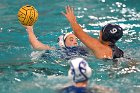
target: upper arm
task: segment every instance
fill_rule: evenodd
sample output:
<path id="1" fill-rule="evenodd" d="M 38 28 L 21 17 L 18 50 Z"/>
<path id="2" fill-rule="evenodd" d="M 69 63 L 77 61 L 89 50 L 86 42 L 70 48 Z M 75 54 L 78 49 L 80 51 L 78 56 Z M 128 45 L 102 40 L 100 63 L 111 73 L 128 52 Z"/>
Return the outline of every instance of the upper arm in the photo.
<path id="1" fill-rule="evenodd" d="M 99 41 L 98 39 L 92 37 L 85 32 L 84 32 L 82 28 L 77 22 L 72 22 L 74 23 L 71 23 L 72 28 L 74 32 L 77 37 L 78 38 L 82 41 L 80 42 L 83 42 L 87 47 L 93 51 L 95 51 L 96 53 L 96 51 L 100 49 L 98 48 L 102 46 L 102 45 Z"/>

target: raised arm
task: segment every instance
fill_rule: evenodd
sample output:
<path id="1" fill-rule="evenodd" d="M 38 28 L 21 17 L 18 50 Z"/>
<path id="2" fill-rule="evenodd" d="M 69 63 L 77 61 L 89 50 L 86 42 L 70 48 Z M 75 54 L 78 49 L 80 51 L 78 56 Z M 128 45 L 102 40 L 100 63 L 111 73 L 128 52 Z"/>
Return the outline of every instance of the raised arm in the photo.
<path id="1" fill-rule="evenodd" d="M 65 8 L 66 12 L 66 13 L 63 12 L 62 14 L 67 18 L 70 23 L 73 30 L 75 34 L 81 41 L 82 42 L 89 48 L 94 52 L 97 50 L 98 50 L 97 44 L 98 46 L 100 43 L 97 39 L 93 38 L 90 36 L 85 32 L 83 30 L 79 24 L 78 24 L 76 20 L 76 16 L 74 14 L 73 8 L 72 8 L 69 6 L 68 6 Z"/>
<path id="2" fill-rule="evenodd" d="M 51 47 L 40 42 L 36 37 L 33 31 L 33 26 L 25 26 L 26 30 L 28 34 L 29 40 L 33 48 L 37 50 L 52 50 L 54 48 L 51 48 Z"/>

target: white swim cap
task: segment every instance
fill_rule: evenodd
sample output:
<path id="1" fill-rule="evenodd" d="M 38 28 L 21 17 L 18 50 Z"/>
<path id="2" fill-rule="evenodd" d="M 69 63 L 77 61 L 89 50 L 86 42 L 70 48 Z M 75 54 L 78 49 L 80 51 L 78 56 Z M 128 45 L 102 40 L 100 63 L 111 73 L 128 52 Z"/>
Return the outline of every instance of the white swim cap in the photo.
<path id="1" fill-rule="evenodd" d="M 92 73 L 92 71 L 87 62 L 85 62 L 87 61 L 82 58 L 75 58 L 71 60 L 70 61 L 70 69 L 68 73 L 69 77 L 74 79 L 72 80 L 77 83 L 78 82 L 80 82 L 87 81 L 90 77 Z"/>
<path id="2" fill-rule="evenodd" d="M 60 47 L 66 47 L 65 42 L 65 40 L 67 37 L 68 36 L 73 33 L 71 32 L 69 33 L 67 33 L 59 36 L 58 39 L 58 43 Z"/>

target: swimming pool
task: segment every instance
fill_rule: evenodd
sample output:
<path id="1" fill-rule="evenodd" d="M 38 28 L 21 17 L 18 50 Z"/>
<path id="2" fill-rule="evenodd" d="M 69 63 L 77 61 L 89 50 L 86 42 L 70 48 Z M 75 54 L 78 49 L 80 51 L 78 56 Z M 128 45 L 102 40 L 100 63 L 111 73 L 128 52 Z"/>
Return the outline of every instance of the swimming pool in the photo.
<path id="1" fill-rule="evenodd" d="M 120 48 L 124 50 L 126 55 L 136 60 L 140 60 L 140 34 L 139 30 L 140 26 L 139 21 L 140 23 L 140 9 L 139 5 L 140 1 L 138 0 L 122 0 L 118 2 L 118 0 L 60 0 L 62 1 L 54 0 L 42 0 L 38 1 L 28 0 L 13 0 L 15 1 L 7 0 L 2 0 L 0 4 L 0 84 L 1 88 L 0 89 L 0 93 L 54 93 L 54 90 L 61 88 L 65 84 L 71 84 L 66 82 L 68 81 L 67 77 L 67 71 L 69 68 L 68 61 L 61 59 L 56 56 L 54 51 L 51 56 L 48 60 L 38 60 L 35 58 L 39 55 L 36 55 L 36 51 L 31 48 L 26 31 L 20 24 L 17 19 L 17 13 L 20 7 L 26 4 L 30 4 L 34 6 L 38 10 L 39 14 L 39 18 L 35 25 L 34 24 L 34 29 L 35 33 L 40 41 L 49 45 L 52 46 L 58 47 L 57 43 L 57 37 L 64 32 L 68 32 L 72 31 L 68 22 L 64 16 L 61 13 L 66 5 L 72 5 L 75 9 L 75 13 L 78 19 L 78 22 L 83 26 L 84 30 L 94 37 L 98 37 L 100 28 L 107 23 L 116 23 L 121 25 L 124 29 L 124 36 L 117 44 Z M 118 67 L 113 67 L 113 63 L 109 61 L 104 61 L 97 59 L 90 55 L 85 58 L 89 61 L 90 66 L 93 68 L 93 74 L 91 79 L 90 86 L 97 84 L 113 88 L 114 89 L 121 93 L 139 93 L 140 89 L 140 65 L 134 66 L 128 66 L 126 60 L 120 60 Z M 34 56 L 30 55 L 34 53 Z"/>

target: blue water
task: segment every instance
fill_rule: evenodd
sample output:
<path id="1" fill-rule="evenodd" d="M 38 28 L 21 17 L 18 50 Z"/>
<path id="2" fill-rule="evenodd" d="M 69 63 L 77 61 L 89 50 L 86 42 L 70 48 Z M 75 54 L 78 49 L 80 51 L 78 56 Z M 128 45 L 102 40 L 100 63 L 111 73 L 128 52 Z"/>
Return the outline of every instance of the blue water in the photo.
<path id="1" fill-rule="evenodd" d="M 43 60 L 38 58 L 39 54 L 43 51 L 37 51 L 31 48 L 30 44 L 28 40 L 28 36 L 25 30 L 17 20 L 17 13 L 20 7 L 27 4 L 33 5 L 37 9 L 39 13 L 39 17 L 38 21 L 34 24 L 34 31 L 39 40 L 44 43 L 58 48 L 57 41 L 57 37 L 63 33 L 72 31 L 71 27 L 66 19 L 61 13 L 66 5 L 74 6 L 75 13 L 78 21 L 82 26 L 87 33 L 96 38 L 99 36 L 99 31 L 101 27 L 108 23 L 116 23 L 123 27 L 124 31 L 124 35 L 120 41 L 116 43 L 120 48 L 124 50 L 126 55 L 140 62 L 140 27 L 140 13 L 139 0 L 13 0 L 1 0 L 0 5 L 0 87 L 0 93 L 53 93 L 65 85 L 71 84 L 71 82 L 68 82 L 67 73 L 69 66 L 67 60 L 62 59 L 58 58 L 53 50 L 49 59 Z M 90 86 L 97 84 L 108 87 L 118 91 L 120 93 L 139 93 L 140 89 L 140 65 L 133 66 L 129 66 L 126 60 L 119 60 L 119 63 L 117 67 L 114 67 L 112 62 L 97 59 L 93 56 L 90 55 L 86 57 L 93 70 L 93 74 L 90 80 Z"/>

